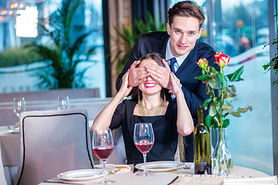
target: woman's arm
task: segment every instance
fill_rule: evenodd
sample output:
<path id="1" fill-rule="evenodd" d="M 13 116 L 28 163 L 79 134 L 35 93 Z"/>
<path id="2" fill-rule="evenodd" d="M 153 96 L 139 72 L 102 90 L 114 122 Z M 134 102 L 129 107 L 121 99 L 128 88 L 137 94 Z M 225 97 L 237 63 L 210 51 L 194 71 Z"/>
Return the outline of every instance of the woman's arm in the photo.
<path id="1" fill-rule="evenodd" d="M 191 134 L 194 129 L 194 125 L 192 117 L 185 100 L 183 92 L 181 88 L 180 80 L 175 76 L 173 72 L 171 72 L 170 75 L 170 87 L 169 92 L 174 94 L 176 96 L 177 106 L 177 131 L 180 135 L 185 136 Z"/>
<path id="2" fill-rule="evenodd" d="M 93 123 L 92 130 L 99 130 L 108 129 L 109 125 L 110 126 L 113 115 L 119 103 L 123 98 L 129 94 L 132 88 L 130 85 L 128 88 L 128 78 L 129 70 L 124 74 L 123 78 L 123 82 L 120 89 L 113 99 L 112 100 L 98 115 L 95 119 Z"/>

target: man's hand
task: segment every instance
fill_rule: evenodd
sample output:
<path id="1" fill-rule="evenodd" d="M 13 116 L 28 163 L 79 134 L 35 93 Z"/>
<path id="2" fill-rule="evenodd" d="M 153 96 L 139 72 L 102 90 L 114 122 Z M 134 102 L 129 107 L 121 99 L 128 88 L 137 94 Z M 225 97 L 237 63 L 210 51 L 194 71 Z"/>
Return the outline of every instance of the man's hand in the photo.
<path id="1" fill-rule="evenodd" d="M 162 60 L 162 61 L 165 66 L 165 67 L 154 65 L 151 64 L 146 66 L 146 70 L 154 80 L 155 80 L 164 88 L 170 89 L 169 88 L 169 76 L 171 71 L 167 62 L 163 59 Z"/>
<path id="2" fill-rule="evenodd" d="M 135 87 L 142 83 L 146 81 L 146 77 L 149 76 L 148 72 L 143 68 L 136 68 L 136 64 L 137 65 L 141 62 L 139 61 L 134 61 L 132 65 L 130 66 L 130 70 L 129 74 L 128 83 L 129 86 Z"/>

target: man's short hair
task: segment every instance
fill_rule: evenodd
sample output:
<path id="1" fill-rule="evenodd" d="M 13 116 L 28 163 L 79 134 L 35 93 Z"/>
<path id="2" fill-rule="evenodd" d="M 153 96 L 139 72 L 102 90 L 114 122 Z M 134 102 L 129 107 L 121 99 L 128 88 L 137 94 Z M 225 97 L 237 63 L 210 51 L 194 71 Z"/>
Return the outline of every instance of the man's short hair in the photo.
<path id="1" fill-rule="evenodd" d="M 191 1 L 183 1 L 176 3 L 173 7 L 168 10 L 168 12 L 169 24 L 171 25 L 175 16 L 190 17 L 194 17 L 198 19 L 199 21 L 199 28 L 201 28 L 204 22 L 205 18 L 203 11 L 200 6 Z"/>

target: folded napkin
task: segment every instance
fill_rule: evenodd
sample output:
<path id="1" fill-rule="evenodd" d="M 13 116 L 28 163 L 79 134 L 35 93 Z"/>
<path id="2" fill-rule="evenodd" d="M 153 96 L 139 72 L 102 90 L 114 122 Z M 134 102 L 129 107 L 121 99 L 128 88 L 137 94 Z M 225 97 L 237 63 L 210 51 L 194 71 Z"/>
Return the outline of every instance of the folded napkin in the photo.
<path id="1" fill-rule="evenodd" d="M 118 172 L 116 171 L 121 172 L 127 172 L 131 171 L 131 167 L 128 165 L 115 165 L 114 168 L 115 172 Z"/>
<path id="2" fill-rule="evenodd" d="M 277 176 L 268 176 L 270 177 L 265 177 L 249 178 L 225 178 L 223 181 L 223 185 L 276 185 L 277 183 Z"/>

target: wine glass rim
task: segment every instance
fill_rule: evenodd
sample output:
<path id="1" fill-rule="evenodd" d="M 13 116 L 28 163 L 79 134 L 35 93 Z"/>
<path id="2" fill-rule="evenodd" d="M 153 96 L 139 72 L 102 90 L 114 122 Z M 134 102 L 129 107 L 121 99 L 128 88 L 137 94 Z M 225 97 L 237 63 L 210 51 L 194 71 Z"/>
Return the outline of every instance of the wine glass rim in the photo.
<path id="1" fill-rule="evenodd" d="M 102 131 L 107 132 L 113 131 L 109 128 L 107 129 L 94 129 L 93 132 L 104 132 Z"/>
<path id="2" fill-rule="evenodd" d="M 141 125 L 145 124 L 152 125 L 152 123 L 148 122 L 143 122 L 139 123 L 135 123 L 135 125 Z"/>

